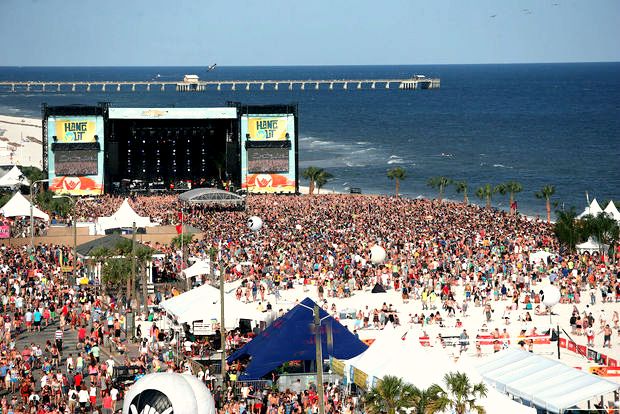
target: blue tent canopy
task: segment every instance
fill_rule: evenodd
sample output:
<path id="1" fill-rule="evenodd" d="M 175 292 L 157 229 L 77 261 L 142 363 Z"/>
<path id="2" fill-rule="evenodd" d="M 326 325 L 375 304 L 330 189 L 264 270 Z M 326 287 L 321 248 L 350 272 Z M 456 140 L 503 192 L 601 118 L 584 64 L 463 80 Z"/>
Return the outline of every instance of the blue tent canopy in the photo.
<path id="1" fill-rule="evenodd" d="M 259 379 L 286 362 L 294 360 L 316 360 L 315 338 L 313 328 L 314 314 L 312 310 L 315 304 L 310 298 L 306 298 L 287 313 L 273 322 L 270 326 L 254 338 L 243 347 L 227 358 L 228 364 L 245 357 L 251 358 L 245 373 L 241 374 L 240 379 Z M 350 359 L 365 351 L 368 347 L 345 327 L 326 313 L 323 309 L 320 308 L 322 348 L 323 358 L 326 359 L 332 356 L 339 359 Z M 331 335 L 328 333 L 331 326 Z"/>

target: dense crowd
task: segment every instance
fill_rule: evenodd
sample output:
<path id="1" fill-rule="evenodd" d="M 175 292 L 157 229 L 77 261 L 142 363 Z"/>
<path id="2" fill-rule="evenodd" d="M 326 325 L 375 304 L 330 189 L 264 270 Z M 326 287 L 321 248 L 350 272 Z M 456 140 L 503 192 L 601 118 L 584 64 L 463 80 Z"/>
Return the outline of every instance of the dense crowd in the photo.
<path id="1" fill-rule="evenodd" d="M 554 280 L 561 291 L 562 302 L 576 306 L 570 321 L 573 333 L 586 335 L 589 343 L 597 334 L 608 347 L 618 327 L 618 312 L 605 317 L 589 315 L 582 303 L 620 300 L 617 268 L 597 256 L 578 256 L 564 251 L 547 263 L 529 261 L 529 254 L 540 249 L 558 253 L 559 248 L 550 225 L 519 215 L 464 204 L 374 196 L 325 195 L 316 197 L 248 196 L 246 211 L 229 211 L 179 203 L 176 195 L 137 196 L 129 200 L 136 212 L 162 224 L 179 224 L 179 213 L 183 207 L 185 223 L 200 229 L 203 233 L 186 247 L 191 257 L 206 258 L 214 252 L 224 265 L 224 276 L 227 282 L 241 281 L 235 291 L 236 298 L 265 309 L 277 300 L 281 291 L 302 286 L 338 319 L 347 310 L 338 308 L 332 299 L 351 297 L 376 286 L 399 292 L 403 304 L 421 302 L 422 312 L 406 316 L 390 304 L 372 305 L 350 311 L 354 330 L 381 329 L 386 323 L 443 326 L 449 317 L 456 328 L 472 307 L 490 322 L 495 311 L 506 321 L 544 314 L 537 285 L 543 279 Z M 114 360 L 103 356 L 104 347 L 125 358 L 124 364 L 141 367 L 144 372 L 165 370 L 186 371 L 193 368 L 175 359 L 170 336 L 155 325 L 140 332 L 139 356 L 130 361 L 125 349 L 132 346 L 124 334 L 127 298 L 109 296 L 90 287 L 77 290 L 69 286 L 60 269 L 70 255 L 70 248 L 42 245 L 31 255 L 24 249 L 4 247 L 0 256 L 0 271 L 3 308 L 1 385 L 9 392 L 2 401 L 2 412 L 77 412 L 99 406 L 104 412 L 117 407 L 123 390 L 112 383 Z M 245 389 L 213 390 L 222 413 L 275 413 L 312 412 L 317 402 L 314 390 L 292 390 L 281 393 Z M 123 201 L 121 197 L 105 196 L 92 200 L 81 200 L 76 204 L 78 220 L 91 220 L 113 213 Z M 327 412 L 353 412 L 357 405 L 336 386 L 327 387 Z M 179 271 L 180 252 L 171 246 L 158 244 L 156 248 L 166 256 L 155 263 L 160 271 L 173 276 Z M 380 266 L 371 263 L 370 250 L 376 243 L 384 247 L 388 256 Z M 190 343 L 185 355 L 202 355 L 217 347 L 206 342 L 198 349 Z M 246 222 L 250 215 L 260 216 L 265 224 L 258 232 L 249 231 Z M 24 337 L 45 336 L 47 344 L 16 345 Z M 63 337 L 75 336 L 80 349 L 63 348 Z M 176 293 L 171 289 L 156 292 L 150 301 L 154 303 Z M 201 379 L 212 385 L 214 376 L 202 371 Z M 235 335 L 229 333 L 229 346 L 239 345 Z M 510 302 L 505 308 L 498 308 L 498 300 Z M 528 342 L 524 331 L 522 348 L 532 346 Z M 497 329 L 498 348 L 504 334 Z"/>

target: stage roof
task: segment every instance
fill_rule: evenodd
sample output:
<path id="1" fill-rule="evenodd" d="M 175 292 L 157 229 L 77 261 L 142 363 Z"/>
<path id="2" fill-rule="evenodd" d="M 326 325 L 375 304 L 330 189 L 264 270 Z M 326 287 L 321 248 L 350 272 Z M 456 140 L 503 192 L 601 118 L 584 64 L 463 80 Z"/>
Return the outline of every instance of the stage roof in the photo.
<path id="1" fill-rule="evenodd" d="M 109 108 L 109 119 L 126 119 L 131 120 L 135 119 L 154 120 L 160 119 L 164 120 L 169 119 L 237 119 L 237 109 L 234 107 L 215 107 L 213 108 Z"/>
<path id="2" fill-rule="evenodd" d="M 179 195 L 179 199 L 185 202 L 198 204 L 202 203 L 226 205 L 244 205 L 245 199 L 241 196 L 227 191 L 214 188 L 196 188 L 183 193 Z"/>
<path id="3" fill-rule="evenodd" d="M 313 328 L 314 313 L 313 309 L 315 304 L 310 298 L 306 298 L 287 313 L 273 322 L 270 326 L 259 334 L 243 347 L 231 355 L 228 359 L 229 363 L 245 357 L 252 358 L 245 371 L 241 376 L 241 379 L 259 379 L 286 362 L 294 360 L 316 360 L 316 353 Z M 345 327 L 320 308 L 320 313 L 322 333 L 322 352 L 324 360 L 331 356 L 340 359 L 350 359 L 365 351 L 368 347 L 363 343 Z M 331 326 L 331 335 L 328 333 Z"/>

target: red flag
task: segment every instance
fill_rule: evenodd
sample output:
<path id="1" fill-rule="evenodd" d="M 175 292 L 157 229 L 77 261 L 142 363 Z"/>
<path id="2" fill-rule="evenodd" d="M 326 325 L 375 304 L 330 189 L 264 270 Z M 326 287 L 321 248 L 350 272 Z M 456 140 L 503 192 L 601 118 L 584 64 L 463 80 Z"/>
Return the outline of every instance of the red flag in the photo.
<path id="1" fill-rule="evenodd" d="M 180 224 L 175 226 L 176 228 L 177 234 L 181 234 L 183 230 L 183 226 Z"/>

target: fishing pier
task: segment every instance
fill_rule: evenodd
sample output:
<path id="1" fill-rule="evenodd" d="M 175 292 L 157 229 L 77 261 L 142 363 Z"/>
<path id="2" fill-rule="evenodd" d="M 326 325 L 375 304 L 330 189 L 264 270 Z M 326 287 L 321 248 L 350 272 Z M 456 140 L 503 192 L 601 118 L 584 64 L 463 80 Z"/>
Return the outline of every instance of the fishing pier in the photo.
<path id="1" fill-rule="evenodd" d="M 389 89 L 394 88 L 402 90 L 431 89 L 436 89 L 440 87 L 440 79 L 417 75 L 411 78 L 401 79 L 332 79 L 310 80 L 201 80 L 195 75 L 186 75 L 182 81 L 164 81 L 160 80 L 140 81 L 0 81 L 0 92 L 22 93 L 27 92 L 59 93 L 110 92 L 143 92 L 160 91 L 193 92 L 250 90 L 254 91 L 303 90 L 346 90 L 351 89 L 362 90 Z"/>

